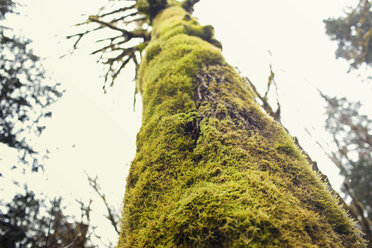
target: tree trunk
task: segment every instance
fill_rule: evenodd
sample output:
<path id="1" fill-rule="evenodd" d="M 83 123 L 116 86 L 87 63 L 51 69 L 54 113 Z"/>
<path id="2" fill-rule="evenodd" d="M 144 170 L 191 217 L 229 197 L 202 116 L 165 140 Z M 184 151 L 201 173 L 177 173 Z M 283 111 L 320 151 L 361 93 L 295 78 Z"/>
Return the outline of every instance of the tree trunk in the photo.
<path id="1" fill-rule="evenodd" d="M 147 13 L 152 19 L 152 37 L 140 67 L 137 85 L 143 97 L 143 123 L 137 138 L 137 155 L 131 166 L 126 189 L 121 233 L 118 247 L 365 247 L 360 234 L 346 213 L 337 203 L 337 199 L 330 194 L 326 186 L 313 171 L 293 140 L 278 123 L 263 113 L 255 101 L 255 96 L 250 88 L 221 55 L 219 42 L 214 39 L 212 26 L 200 26 L 197 21 L 176 2 L 162 9 L 153 7 L 161 1 L 140 0 L 137 4 L 140 8 L 142 3 L 152 13 Z"/>

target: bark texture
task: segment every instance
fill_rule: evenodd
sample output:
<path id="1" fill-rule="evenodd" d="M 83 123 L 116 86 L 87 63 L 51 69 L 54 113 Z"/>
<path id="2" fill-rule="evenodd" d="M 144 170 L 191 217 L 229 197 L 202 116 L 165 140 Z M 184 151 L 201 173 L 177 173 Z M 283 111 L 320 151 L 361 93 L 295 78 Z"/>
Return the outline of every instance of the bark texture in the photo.
<path id="1" fill-rule="evenodd" d="M 178 3 L 164 5 L 164 1 L 149 1 L 138 1 L 143 12 L 151 10 L 151 3 L 159 13 L 149 13 L 153 28 L 151 41 L 146 50 L 139 72 L 138 87 L 143 97 L 143 125 L 137 137 L 137 155 L 131 166 L 125 195 L 121 234 L 118 247 L 364 247 L 364 243 L 353 223 L 310 166 L 293 141 L 281 126 L 261 111 L 250 88 L 225 61 L 220 52 L 220 43 L 214 39 L 213 28 L 209 26 L 202 26 Z"/>

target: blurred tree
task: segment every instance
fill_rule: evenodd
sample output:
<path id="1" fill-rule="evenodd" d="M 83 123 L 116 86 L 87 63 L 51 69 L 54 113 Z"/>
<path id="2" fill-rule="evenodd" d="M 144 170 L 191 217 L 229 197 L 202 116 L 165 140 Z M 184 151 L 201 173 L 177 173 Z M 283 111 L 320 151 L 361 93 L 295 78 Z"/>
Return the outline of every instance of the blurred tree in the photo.
<path id="1" fill-rule="evenodd" d="M 345 179 L 341 190 L 345 193 L 345 201 L 350 202 L 349 207 L 350 213 L 357 219 L 366 238 L 369 242 L 369 247 L 372 247 L 372 183 L 372 150 L 371 121 L 367 116 L 359 114 L 361 104 L 349 102 L 346 98 L 331 98 L 321 93 L 322 97 L 327 101 L 327 111 L 326 130 L 332 134 L 333 140 L 337 147 L 336 151 L 332 152 L 323 148 L 326 153 L 334 163 L 340 170 Z M 372 6 L 369 0 L 360 0 L 357 6 L 346 12 L 346 16 L 337 18 L 331 18 L 325 21 L 326 33 L 334 40 L 338 42 L 338 47 L 336 51 L 336 57 L 340 57 L 350 61 L 351 64 L 350 69 L 355 69 L 364 64 L 372 66 Z"/>
<path id="2" fill-rule="evenodd" d="M 326 26 L 326 32 L 333 40 L 337 41 L 338 45 L 336 52 L 336 58 L 340 57 L 350 61 L 351 63 L 351 68 L 358 68 L 361 64 L 365 63 L 368 65 L 372 65 L 372 16 L 371 3 L 367 0 L 360 0 L 357 6 L 346 13 L 346 16 L 335 18 L 331 18 L 324 21 Z"/>
<path id="3" fill-rule="evenodd" d="M 345 98 L 329 97 L 323 94 L 321 94 L 327 103 L 327 111 L 326 130 L 330 133 L 337 148 L 334 152 L 326 151 L 329 157 L 340 170 L 340 172 L 345 178 L 342 189 L 345 194 L 345 199 L 349 204 L 353 214 L 358 219 L 362 229 L 370 243 L 368 247 L 372 247 L 372 154 L 372 121 L 365 115 L 360 114 L 361 103 L 357 102 L 350 102 Z"/>
<path id="4" fill-rule="evenodd" d="M 138 69 L 137 86 L 143 97 L 143 125 L 137 137 L 137 155 L 131 166 L 126 188 L 121 232 L 118 247 L 142 247 L 153 246 L 176 247 L 325 247 L 364 247 L 364 243 L 354 225 L 337 201 L 327 190 L 327 186 L 315 175 L 307 161 L 292 139 L 279 124 L 262 112 L 255 101 L 255 93 L 231 66 L 227 64 L 221 54 L 221 44 L 214 37 L 213 26 L 201 26 L 191 14 L 194 5 L 198 0 L 135 0 L 129 1 L 109 1 L 118 3 L 114 8 L 89 17 L 85 24 L 95 26 L 70 37 L 76 37 L 75 48 L 82 38 L 92 32 L 107 29 L 116 33 L 110 37 L 102 37 L 103 46 L 95 51 L 108 67 L 106 81 L 113 82 L 122 69 L 132 60 Z M 273 74 L 268 80 L 271 85 Z"/>
<path id="5" fill-rule="evenodd" d="M 29 247 L 31 248 L 46 247 L 50 248 L 65 247 L 83 248 L 94 247 L 90 240 L 89 219 L 90 205 L 86 206 L 82 205 L 82 217 L 80 221 L 75 221 L 70 217 L 65 214 L 61 205 L 62 198 L 55 199 L 47 206 L 44 200 L 36 198 L 35 194 L 31 191 L 26 190 L 23 194 L 18 194 L 14 196 L 13 201 L 6 204 L 1 203 L 0 218 L 0 248 L 13 248 L 20 247 L 24 248 Z"/>
<path id="6" fill-rule="evenodd" d="M 11 28 L 0 24 L 0 125 L 0 142 L 19 151 L 22 162 L 29 163 L 32 161 L 32 171 L 37 170 L 40 166 L 39 162 L 36 157 L 37 152 L 33 147 L 32 136 L 41 134 L 45 127 L 41 123 L 41 119 L 45 117 L 50 117 L 51 113 L 47 108 L 61 96 L 61 92 L 57 89 L 58 84 L 46 82 L 44 71 L 40 63 L 40 59 L 34 54 L 29 45 L 30 41 L 16 35 Z M 16 6 L 15 2 L 11 0 L 0 0 L 0 20 L 4 20 L 7 14 L 13 13 Z"/>

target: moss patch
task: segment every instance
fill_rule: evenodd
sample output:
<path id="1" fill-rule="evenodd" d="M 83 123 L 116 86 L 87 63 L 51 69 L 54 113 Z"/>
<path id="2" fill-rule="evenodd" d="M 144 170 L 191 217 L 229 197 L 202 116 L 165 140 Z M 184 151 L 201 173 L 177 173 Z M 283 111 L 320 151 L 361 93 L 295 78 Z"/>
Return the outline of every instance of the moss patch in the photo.
<path id="1" fill-rule="evenodd" d="M 261 112 L 254 100 L 254 94 L 234 70 L 224 60 L 218 47 L 213 44 L 213 32 L 209 26 L 203 27 L 180 7 L 172 7 L 166 9 L 154 18 L 152 40 L 147 47 L 139 72 L 138 86 L 143 96 L 143 124 L 137 138 L 137 154 L 127 179 L 121 234 L 118 247 L 363 247 L 363 242 L 352 222 L 307 163 L 293 141 L 278 124 Z"/>

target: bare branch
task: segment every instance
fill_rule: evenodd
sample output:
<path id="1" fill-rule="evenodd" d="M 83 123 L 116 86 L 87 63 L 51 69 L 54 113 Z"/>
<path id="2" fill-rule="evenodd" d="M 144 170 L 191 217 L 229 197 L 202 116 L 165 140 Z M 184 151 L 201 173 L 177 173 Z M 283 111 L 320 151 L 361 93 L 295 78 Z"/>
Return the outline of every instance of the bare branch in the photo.
<path id="1" fill-rule="evenodd" d="M 118 36 L 111 37 L 102 39 L 96 41 L 96 43 L 98 43 L 106 41 L 111 41 L 112 42 L 116 40 L 116 39 L 123 38 L 123 36 L 122 35 L 118 35 Z"/>
<path id="2" fill-rule="evenodd" d="M 144 46 L 140 44 L 145 44 L 150 40 L 151 35 L 148 29 L 142 29 L 142 21 L 148 20 L 135 9 L 136 5 L 133 0 L 131 4 L 118 9 L 108 11 L 94 15 L 89 16 L 87 21 L 76 25 L 78 26 L 93 23 L 100 25 L 97 27 L 83 32 L 68 36 L 67 39 L 76 38 L 73 48 L 75 51 L 78 45 L 83 38 L 91 33 L 91 32 L 106 28 L 121 33 L 118 35 L 114 35 L 111 37 L 105 37 L 96 41 L 96 43 L 105 42 L 101 47 L 90 53 L 93 55 L 99 55 L 98 62 L 102 62 L 107 65 L 107 70 L 104 76 L 104 91 L 107 84 L 111 86 L 113 85 L 115 80 L 124 67 L 131 61 L 133 61 L 138 71 L 139 63 L 135 52 L 139 52 L 140 56 Z M 124 25 L 138 21 L 137 29 L 128 28 Z M 138 38 L 139 40 L 136 45 L 128 48 L 128 42 Z M 115 53 L 119 51 L 119 56 Z M 115 55 L 112 55 L 114 51 Z"/>
<path id="3" fill-rule="evenodd" d="M 253 91 L 257 97 L 261 100 L 263 109 L 275 120 L 280 123 L 281 123 L 281 119 L 280 115 L 281 111 L 280 104 L 278 98 L 277 99 L 277 109 L 278 110 L 274 111 L 271 106 L 268 102 L 267 95 L 270 87 L 268 85 L 268 88 L 265 94 L 265 96 L 262 96 L 258 91 L 254 85 L 250 80 L 248 77 L 243 77 L 250 86 Z"/>
<path id="4" fill-rule="evenodd" d="M 117 31 L 121 32 L 125 35 L 129 33 L 127 30 L 119 28 L 112 24 L 98 19 L 98 17 L 94 16 L 90 16 L 89 19 L 92 22 L 98 23 L 104 26 Z"/>
<path id="5" fill-rule="evenodd" d="M 110 12 L 107 12 L 103 14 L 99 15 L 99 17 L 103 17 L 111 15 L 116 13 L 120 12 L 124 11 L 123 12 L 128 10 L 133 9 L 136 7 L 136 4 L 132 5 L 128 7 L 125 7 L 114 10 Z"/>
<path id="6" fill-rule="evenodd" d="M 128 17 L 139 15 L 139 14 L 138 12 L 134 12 L 129 14 L 116 19 L 111 20 L 110 23 L 115 23 L 122 20 L 126 19 Z"/>
<path id="7" fill-rule="evenodd" d="M 124 21 L 125 24 L 129 24 L 130 23 L 144 21 L 148 19 L 145 17 L 141 17 L 139 18 L 127 21 Z"/>
<path id="8" fill-rule="evenodd" d="M 96 31 L 102 28 L 103 27 L 97 27 L 97 28 L 85 31 L 85 32 L 72 35 L 65 37 L 68 39 L 75 38 L 73 37 L 78 37 L 78 38 L 75 42 L 73 46 L 74 49 L 77 49 L 77 46 L 81 39 L 86 35 L 94 31 Z"/>
<path id="9" fill-rule="evenodd" d="M 122 64 L 119 68 L 112 76 L 112 81 L 110 85 L 110 87 L 112 87 L 114 83 L 115 79 L 116 79 L 120 72 L 125 66 L 125 65 L 129 63 L 129 62 L 132 58 L 132 56 L 131 56 L 127 58 Z"/>
<path id="10" fill-rule="evenodd" d="M 99 196 L 102 200 L 105 206 L 108 213 L 108 214 L 106 217 L 110 222 L 117 233 L 120 234 L 118 220 L 119 219 L 118 215 L 112 208 L 108 203 L 105 195 L 101 190 L 101 189 L 98 183 L 98 177 L 94 178 L 95 179 L 92 178 L 85 172 L 88 178 L 89 184 Z"/>

